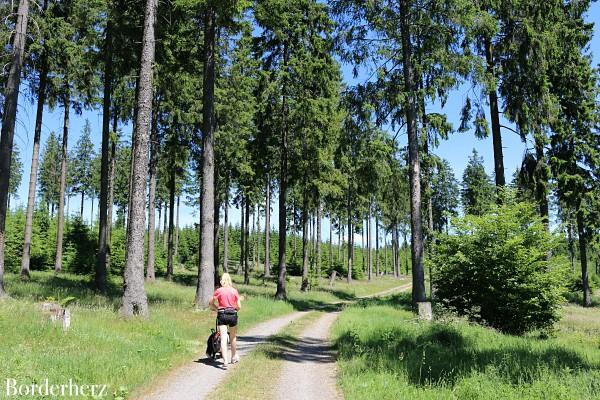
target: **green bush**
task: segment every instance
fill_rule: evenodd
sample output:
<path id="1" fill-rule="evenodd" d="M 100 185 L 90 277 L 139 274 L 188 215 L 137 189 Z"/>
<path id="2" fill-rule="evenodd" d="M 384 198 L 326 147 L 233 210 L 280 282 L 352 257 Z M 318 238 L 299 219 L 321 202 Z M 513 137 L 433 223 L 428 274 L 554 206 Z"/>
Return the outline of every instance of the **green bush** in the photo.
<path id="1" fill-rule="evenodd" d="M 431 260 L 436 299 L 445 307 L 476 322 L 486 324 L 506 333 L 519 334 L 532 330 L 550 328 L 559 318 L 559 309 L 564 300 L 567 268 L 565 260 L 552 255 L 558 244 L 557 238 L 547 231 L 541 220 L 536 214 L 532 205 L 524 203 L 517 203 L 496 208 L 490 214 L 478 217 L 470 216 L 455 220 L 454 232 L 440 237 Z"/>

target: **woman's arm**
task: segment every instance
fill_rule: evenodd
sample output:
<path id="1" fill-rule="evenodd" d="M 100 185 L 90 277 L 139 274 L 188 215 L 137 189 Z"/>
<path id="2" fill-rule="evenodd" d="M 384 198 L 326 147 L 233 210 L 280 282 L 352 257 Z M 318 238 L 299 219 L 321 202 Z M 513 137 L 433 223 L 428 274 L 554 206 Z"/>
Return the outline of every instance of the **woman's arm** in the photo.
<path id="1" fill-rule="evenodd" d="M 218 311 L 218 308 L 216 304 L 215 305 L 216 297 L 213 296 L 209 302 L 209 308 L 214 311 Z"/>

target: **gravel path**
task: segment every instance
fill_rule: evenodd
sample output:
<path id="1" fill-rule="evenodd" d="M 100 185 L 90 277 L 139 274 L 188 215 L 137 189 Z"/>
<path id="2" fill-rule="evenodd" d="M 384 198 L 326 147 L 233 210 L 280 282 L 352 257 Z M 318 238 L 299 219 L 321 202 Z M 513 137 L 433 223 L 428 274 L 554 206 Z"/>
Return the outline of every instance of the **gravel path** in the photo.
<path id="1" fill-rule="evenodd" d="M 336 363 L 335 352 L 332 345 L 328 340 L 330 329 L 339 314 L 339 312 L 325 314 L 304 331 L 291 348 L 285 348 L 284 363 L 277 387 L 276 398 L 284 400 L 333 400 L 343 398 L 338 391 L 336 385 Z"/>
<path id="2" fill-rule="evenodd" d="M 339 315 L 339 312 L 332 312 L 324 315 L 303 332 L 293 346 L 286 347 L 283 357 L 284 363 L 277 387 L 276 399 L 281 400 L 334 400 L 343 399 L 343 396 L 337 388 L 336 381 L 336 355 L 332 344 L 329 340 L 331 327 Z M 404 285 L 370 295 L 357 297 L 361 299 L 384 296 L 410 289 L 413 285 L 409 283 Z M 345 301 L 342 303 L 350 303 L 353 301 Z"/>
<path id="3" fill-rule="evenodd" d="M 342 399 L 336 388 L 335 354 L 328 340 L 330 327 L 338 316 L 338 311 L 326 314 L 309 327 L 301 336 L 297 347 L 290 348 L 284 357 L 285 362 L 278 395 L 282 399 Z M 172 370 L 161 377 L 148 388 L 137 395 L 134 399 L 141 400 L 202 400 L 217 387 L 227 374 L 227 370 L 222 368 L 220 359 L 214 362 L 201 353 L 196 356 L 194 360 Z M 253 350 L 256 345 L 267 342 L 270 336 L 277 334 L 289 324 L 307 314 L 307 311 L 293 313 L 267 321 L 257 325 L 238 338 L 238 352 L 241 357 Z M 410 288 L 411 283 L 371 295 L 358 297 L 365 298 L 383 296 Z M 341 301 L 338 305 L 353 302 L 351 301 Z M 240 365 L 228 366 L 230 370 Z"/>
<path id="4" fill-rule="evenodd" d="M 198 400 L 203 399 L 216 388 L 228 371 L 221 368 L 221 361 L 212 362 L 203 354 L 199 354 L 195 359 L 171 371 L 161 378 L 145 393 L 138 395 L 135 399 L 144 400 Z M 238 352 L 242 358 L 257 345 L 266 342 L 270 336 L 276 334 L 292 322 L 306 314 L 308 312 L 296 312 L 273 319 L 257 325 L 238 337 Z"/>

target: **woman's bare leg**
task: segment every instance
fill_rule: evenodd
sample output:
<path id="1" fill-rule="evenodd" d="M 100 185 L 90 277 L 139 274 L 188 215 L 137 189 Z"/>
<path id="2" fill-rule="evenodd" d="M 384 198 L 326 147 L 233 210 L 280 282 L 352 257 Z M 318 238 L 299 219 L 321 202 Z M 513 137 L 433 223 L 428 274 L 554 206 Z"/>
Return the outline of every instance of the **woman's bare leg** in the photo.
<path id="1" fill-rule="evenodd" d="M 237 326 L 233 327 L 230 327 L 229 332 L 230 336 L 231 348 L 231 358 L 235 357 L 237 353 L 237 334 L 236 336 L 237 330 Z"/>
<path id="2" fill-rule="evenodd" d="M 230 363 L 231 359 L 227 357 L 228 353 L 227 344 L 227 325 L 219 325 L 218 327 L 220 334 L 220 347 L 223 360 L 224 364 L 226 365 Z"/>

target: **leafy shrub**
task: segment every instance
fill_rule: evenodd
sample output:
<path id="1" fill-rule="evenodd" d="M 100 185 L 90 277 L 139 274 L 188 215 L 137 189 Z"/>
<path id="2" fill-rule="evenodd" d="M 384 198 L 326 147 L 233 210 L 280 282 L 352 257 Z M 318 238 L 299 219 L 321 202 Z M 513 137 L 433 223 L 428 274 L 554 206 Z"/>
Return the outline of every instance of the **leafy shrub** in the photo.
<path id="1" fill-rule="evenodd" d="M 515 203 L 496 208 L 486 216 L 469 216 L 455 220 L 454 232 L 440 237 L 431 261 L 436 296 L 443 306 L 459 314 L 507 333 L 520 334 L 531 330 L 550 328 L 559 318 L 559 308 L 564 299 L 566 271 L 565 259 L 550 256 L 557 247 L 558 240 L 547 231 L 540 218 L 535 214 L 533 206 L 525 203 Z"/>

